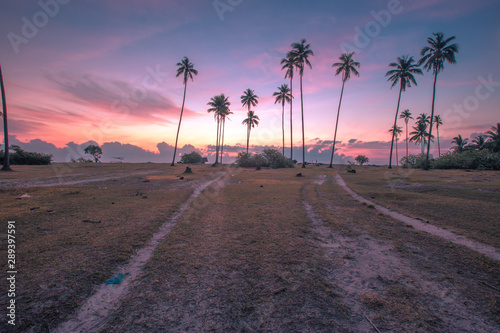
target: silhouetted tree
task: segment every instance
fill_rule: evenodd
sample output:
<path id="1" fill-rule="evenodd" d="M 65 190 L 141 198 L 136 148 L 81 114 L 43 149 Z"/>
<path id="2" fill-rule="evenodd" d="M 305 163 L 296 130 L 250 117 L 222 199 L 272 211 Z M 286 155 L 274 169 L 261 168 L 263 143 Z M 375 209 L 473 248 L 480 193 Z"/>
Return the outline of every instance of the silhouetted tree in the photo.
<path id="1" fill-rule="evenodd" d="M 249 143 L 251 128 L 253 128 L 257 125 L 258 126 L 260 118 L 256 115 L 255 115 L 254 111 L 248 111 L 247 116 L 247 118 L 242 121 L 242 124 L 247 126 L 247 155 L 248 153 Z"/>
<path id="2" fill-rule="evenodd" d="M 99 160 L 102 154 L 103 153 L 101 148 L 99 146 L 95 145 L 89 145 L 84 149 L 84 153 L 87 154 L 92 155 L 96 163 L 100 163 L 100 160 Z"/>
<path id="3" fill-rule="evenodd" d="M 490 130 L 486 133 L 489 137 L 488 143 L 491 145 L 491 150 L 494 152 L 500 152 L 500 123 L 497 123 L 497 126 L 492 126 L 491 130 Z"/>
<path id="4" fill-rule="evenodd" d="M 463 139 L 461 135 L 456 136 L 458 137 L 454 137 L 451 143 L 456 145 L 453 148 L 455 152 L 461 153 L 461 152 L 465 151 L 465 148 L 468 142 L 468 140 L 467 138 Z"/>
<path id="5" fill-rule="evenodd" d="M 404 56 L 398 57 L 397 62 L 389 64 L 389 66 L 395 68 L 388 71 L 385 76 L 389 76 L 388 81 L 392 82 L 391 88 L 395 86 L 400 81 L 400 87 L 399 96 L 398 100 L 397 107 L 393 128 L 396 128 L 402 92 L 411 86 L 411 84 L 417 85 L 414 75 L 416 74 L 423 75 L 422 70 L 417 66 L 419 65 L 413 63 L 414 59 L 408 55 Z M 394 141 L 396 133 L 392 130 L 392 136 L 390 154 L 389 164 L 388 169 L 392 168 L 392 156 Z"/>
<path id="6" fill-rule="evenodd" d="M 393 138 L 395 138 L 396 142 L 396 146 L 395 144 L 396 150 L 396 156 L 397 166 L 399 162 L 398 153 L 397 140 L 399 136 L 402 132 L 402 131 L 401 127 L 396 125 L 396 126 L 393 127 L 389 129 L 389 132 L 393 134 Z"/>
<path id="7" fill-rule="evenodd" d="M 354 52 L 350 53 L 344 53 L 338 58 L 341 62 L 332 64 L 332 67 L 337 67 L 335 74 L 336 75 L 342 74 L 342 86 L 339 103 L 335 128 L 331 159 L 330 163 L 329 168 L 333 168 L 333 161 L 335 149 L 337 131 L 340 111 L 343 94 L 345 82 L 351 78 L 351 73 L 359 77 L 359 73 L 355 67 L 359 68 L 360 66 L 359 62 L 355 62 L 352 58 L 354 54 Z"/>
<path id="8" fill-rule="evenodd" d="M 178 140 L 180 129 L 183 113 L 185 102 L 187 83 L 189 78 L 193 81 L 193 74 L 197 76 L 198 72 L 194 67 L 187 57 L 184 57 L 181 62 L 177 63 L 176 66 L 178 66 L 177 73 L 176 77 L 183 75 L 184 90 L 182 106 L 180 116 L 178 127 L 175 144 L 174 149 L 174 153 L 172 162 L 171 166 L 175 165 L 176 152 L 177 148 Z"/>
<path id="9" fill-rule="evenodd" d="M 1 65 L 0 68 L 0 86 L 2 101 L 2 112 L 4 128 L 4 161 L 2 169 L 4 171 L 11 171 L 10 162 L 9 146 L 8 129 L 7 113 L 6 98 L 5 90 L 2 72 Z"/>
<path id="10" fill-rule="evenodd" d="M 424 47 L 421 51 L 421 55 L 422 57 L 419 62 L 419 65 L 424 64 L 424 68 L 428 71 L 432 70 L 434 74 L 433 96 L 432 103 L 432 112 L 430 117 L 429 138 L 431 138 L 432 134 L 434 116 L 435 106 L 435 101 L 437 77 L 439 73 L 443 70 L 445 61 L 451 64 L 456 64 L 456 53 L 458 53 L 459 44 L 448 44 L 457 38 L 455 36 L 445 39 L 443 33 L 433 33 L 433 37 L 427 39 L 428 46 Z M 429 139 L 427 145 L 427 152 L 424 166 L 424 170 L 428 170 L 429 166 L 430 145 L 431 139 Z"/>
<path id="11" fill-rule="evenodd" d="M 413 119 L 413 117 L 411 117 L 411 113 L 410 113 L 409 109 L 405 109 L 400 116 L 401 119 L 404 119 L 406 126 L 406 156 L 408 159 L 408 140 L 409 142 L 408 133 L 408 125 L 409 119 Z"/>
<path id="12" fill-rule="evenodd" d="M 249 89 L 247 89 L 241 97 L 241 102 L 243 106 L 247 106 L 248 108 L 247 119 L 251 118 L 250 114 L 250 110 L 253 105 L 255 107 L 258 103 L 258 96 L 256 95 L 255 94 L 253 90 Z M 247 153 L 248 155 L 249 145 L 249 141 L 251 126 L 250 128 L 250 124 L 247 128 Z M 254 113 L 252 113 L 252 117 L 254 116 Z"/>
<path id="13" fill-rule="evenodd" d="M 437 137 L 438 149 L 438 156 L 441 156 L 440 152 L 440 148 L 439 131 L 439 126 L 443 124 L 442 120 L 440 116 L 441 115 L 438 115 L 434 116 L 434 121 L 436 124 Z"/>
<path id="14" fill-rule="evenodd" d="M 230 103 L 225 95 L 223 94 L 212 97 L 211 100 L 206 104 L 212 107 L 207 110 L 208 113 L 213 112 L 217 124 L 216 147 L 216 157 L 215 161 L 214 166 L 218 164 L 219 150 L 219 146 L 221 134 L 221 116 L 229 107 Z"/>
<path id="15" fill-rule="evenodd" d="M 294 74 L 295 66 L 295 62 L 293 58 L 288 55 L 287 56 L 287 57 L 282 59 L 281 62 L 282 66 L 282 70 L 286 69 L 285 79 L 290 77 L 290 94 L 293 96 L 293 78 Z M 293 97 L 290 101 L 290 138 L 291 146 L 290 159 L 293 160 L 293 117 L 292 112 L 293 106 Z"/>
<path id="16" fill-rule="evenodd" d="M 284 120 L 284 107 L 286 102 L 291 103 L 291 101 L 293 97 L 291 94 L 287 84 L 284 84 L 279 87 L 278 86 L 279 91 L 274 93 L 273 96 L 276 97 L 275 102 L 275 104 L 281 102 L 282 104 L 282 136 L 283 140 L 282 145 L 283 155 L 285 155 L 285 141 Z"/>

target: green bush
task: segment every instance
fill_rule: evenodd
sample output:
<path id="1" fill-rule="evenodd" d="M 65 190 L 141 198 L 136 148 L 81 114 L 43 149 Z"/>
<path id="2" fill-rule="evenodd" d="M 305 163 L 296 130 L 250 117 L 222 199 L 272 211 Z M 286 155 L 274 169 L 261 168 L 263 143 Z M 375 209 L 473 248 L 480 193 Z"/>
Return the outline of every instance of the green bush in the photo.
<path id="1" fill-rule="evenodd" d="M 284 156 L 278 151 L 274 149 L 267 149 L 261 154 L 248 154 L 245 152 L 240 152 L 236 160 L 236 164 L 241 167 L 261 167 L 282 168 L 289 168 L 294 167 L 294 162 Z"/>
<path id="2" fill-rule="evenodd" d="M 500 154 L 491 152 L 492 151 L 486 150 L 470 150 L 459 153 L 460 152 L 452 152 L 445 154 L 431 162 L 430 167 L 436 169 L 471 169 L 494 170 L 500 170 Z"/>
<path id="3" fill-rule="evenodd" d="M 194 151 L 190 153 L 182 155 L 181 160 L 182 163 L 189 164 L 198 164 L 203 162 L 203 160 L 202 156 L 198 153 Z"/>
<path id="4" fill-rule="evenodd" d="M 10 146 L 10 150 L 13 150 L 14 152 L 9 154 L 10 164 L 15 165 L 47 165 L 51 164 L 52 160 L 52 155 L 45 154 L 33 152 L 28 152 L 24 151 L 21 147 L 16 145 Z M 2 149 L 0 152 L 0 164 L 4 164 L 5 153 Z"/>

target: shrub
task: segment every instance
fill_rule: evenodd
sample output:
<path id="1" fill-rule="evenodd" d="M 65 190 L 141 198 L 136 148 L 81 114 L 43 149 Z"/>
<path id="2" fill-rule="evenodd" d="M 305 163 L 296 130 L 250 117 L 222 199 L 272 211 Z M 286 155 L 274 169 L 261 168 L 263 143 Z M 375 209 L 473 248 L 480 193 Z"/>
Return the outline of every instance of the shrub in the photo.
<path id="1" fill-rule="evenodd" d="M 403 168 L 423 168 L 425 163 L 426 155 L 424 154 L 409 154 L 408 157 L 404 156 L 400 161 L 400 165 L 401 164 Z M 430 160 L 434 159 L 433 158 L 431 154 L 430 156 Z"/>
<path id="2" fill-rule="evenodd" d="M 450 152 L 432 161 L 431 162 L 430 167 L 436 169 L 467 169 L 500 170 L 500 154 L 492 152 L 488 150 L 470 150 L 459 153 L 460 152 Z"/>
<path id="3" fill-rule="evenodd" d="M 21 147 L 16 145 L 13 145 L 9 148 L 15 152 L 10 154 L 10 164 L 15 165 L 46 165 L 51 164 L 52 160 L 52 155 L 50 155 L 34 152 L 28 152 L 24 151 Z M 3 150 L 0 153 L 0 164 L 3 164 L 5 154 Z"/>
<path id="4" fill-rule="evenodd" d="M 88 159 L 81 157 L 75 160 L 74 158 L 71 159 L 71 163 L 93 163 L 93 160 L 92 159 Z"/>
<path id="5" fill-rule="evenodd" d="M 189 164 L 198 164 L 203 162 L 203 160 L 202 156 L 198 153 L 194 151 L 190 153 L 182 155 L 181 160 L 182 163 Z"/>
<path id="6" fill-rule="evenodd" d="M 355 159 L 356 162 L 360 165 L 362 165 L 369 162 L 369 158 L 364 155 L 358 155 Z"/>
<path id="7" fill-rule="evenodd" d="M 248 154 L 245 152 L 240 152 L 236 160 L 236 164 L 241 167 L 262 167 L 281 168 L 285 168 L 294 167 L 294 162 L 284 156 L 278 151 L 274 149 L 267 149 L 261 154 Z"/>

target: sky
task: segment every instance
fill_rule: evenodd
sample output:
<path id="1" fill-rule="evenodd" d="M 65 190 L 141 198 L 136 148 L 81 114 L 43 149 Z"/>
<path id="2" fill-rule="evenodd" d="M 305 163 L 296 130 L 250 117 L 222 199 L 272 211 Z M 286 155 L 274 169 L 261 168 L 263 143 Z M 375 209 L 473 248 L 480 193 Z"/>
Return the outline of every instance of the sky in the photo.
<path id="1" fill-rule="evenodd" d="M 291 48 L 291 44 L 305 38 L 315 54 L 310 59 L 313 68 L 306 68 L 303 79 L 304 118 L 306 161 L 329 162 L 342 81 L 331 66 L 344 51 L 355 51 L 354 59 L 361 64 L 359 77 L 354 77 L 346 83 L 340 114 L 335 163 L 345 163 L 364 153 L 375 164 L 388 164 L 391 135 L 388 131 L 394 121 L 399 90 L 387 81 L 388 65 L 402 55 L 409 55 L 418 60 L 427 38 L 437 31 L 448 37 L 455 36 L 459 47 L 456 64 L 447 64 L 438 77 L 435 113 L 441 115 L 440 139 L 442 151 L 450 150 L 452 138 L 459 135 L 470 138 L 485 132 L 499 121 L 500 89 L 500 67 L 497 62 L 500 51 L 500 2 L 496 0 L 362 0 L 346 2 L 323 0 L 299 1 L 231 0 L 134 0 L 129 1 L 107 0 L 54 0 L 24 1 L 3 1 L 0 5 L 0 58 L 6 89 L 11 144 L 20 144 L 24 149 L 54 154 L 55 161 L 65 161 L 83 154 L 82 149 L 92 142 L 103 146 L 103 161 L 113 161 L 115 157 L 123 157 L 125 162 L 168 162 L 172 157 L 184 88 L 181 77 L 176 77 L 176 64 L 186 55 L 199 73 L 187 86 L 186 104 L 179 139 L 179 155 L 196 150 L 213 161 L 216 136 L 216 124 L 212 114 L 207 113 L 209 98 L 222 93 L 229 97 L 231 112 L 225 134 L 226 162 L 246 148 L 246 127 L 240 123 L 247 116 L 239 98 L 248 87 L 259 96 L 259 103 L 254 109 L 261 122 L 250 134 L 251 151 L 282 147 L 282 109 L 272 96 L 280 85 L 290 83 L 280 65 L 280 61 Z M 415 119 L 421 113 L 431 114 L 433 74 L 426 72 L 416 77 L 418 85 L 403 92 L 400 110 L 409 109 Z M 293 135 L 294 159 L 302 160 L 302 141 L 299 78 L 296 74 L 294 81 Z M 290 154 L 290 113 L 286 105 L 285 120 L 285 156 Z M 404 132 L 398 144 L 400 158 L 405 154 Z M 418 153 L 421 148 L 410 142 L 410 152 Z M 437 156 L 437 144 L 433 144 L 432 154 Z M 397 122 L 405 130 L 403 120 Z"/>

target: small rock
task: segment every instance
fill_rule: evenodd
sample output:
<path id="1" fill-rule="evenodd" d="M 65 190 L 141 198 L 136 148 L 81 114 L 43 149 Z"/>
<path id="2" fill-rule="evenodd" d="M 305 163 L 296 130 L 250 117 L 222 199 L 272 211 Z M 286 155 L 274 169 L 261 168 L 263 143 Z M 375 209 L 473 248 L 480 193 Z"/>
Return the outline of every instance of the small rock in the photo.
<path id="1" fill-rule="evenodd" d="M 184 176 L 183 178 L 182 176 L 178 179 L 183 180 L 184 180 Z"/>
<path id="2" fill-rule="evenodd" d="M 298 177 L 303 177 L 303 174 L 301 173 L 299 173 L 295 176 Z"/>
<path id="3" fill-rule="evenodd" d="M 262 188 L 265 186 L 261 185 L 259 186 Z"/>
<path id="4" fill-rule="evenodd" d="M 39 208 L 41 207 L 33 207 L 29 209 L 33 211 L 34 210 L 40 209 Z"/>
<path id="5" fill-rule="evenodd" d="M 186 170 L 183 172 L 186 174 L 192 174 L 193 173 L 191 168 L 190 167 L 186 167 Z"/>

